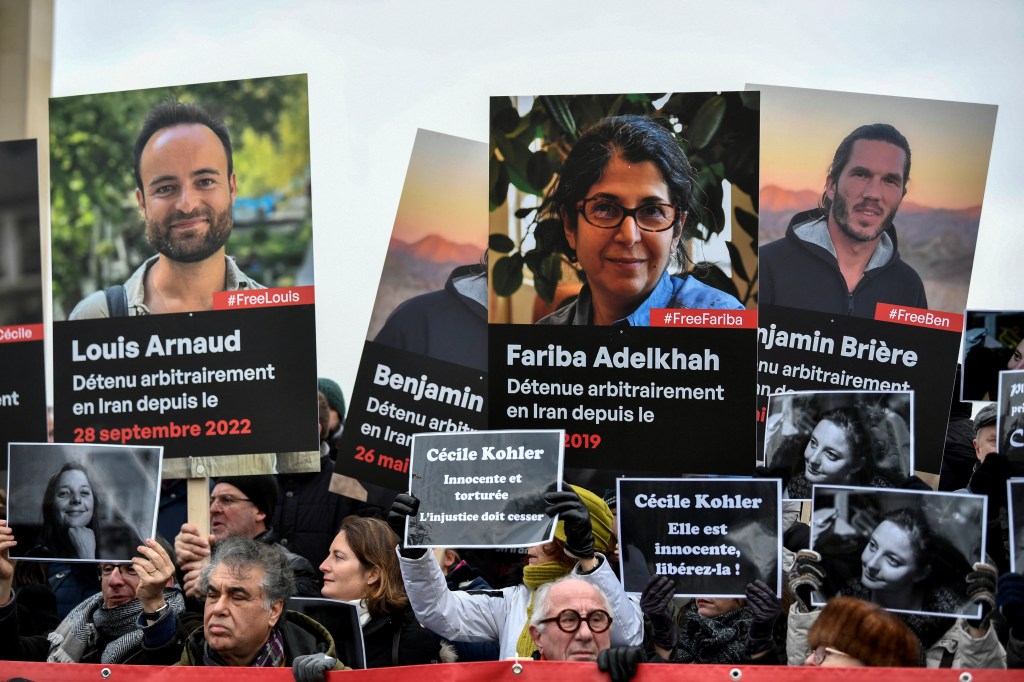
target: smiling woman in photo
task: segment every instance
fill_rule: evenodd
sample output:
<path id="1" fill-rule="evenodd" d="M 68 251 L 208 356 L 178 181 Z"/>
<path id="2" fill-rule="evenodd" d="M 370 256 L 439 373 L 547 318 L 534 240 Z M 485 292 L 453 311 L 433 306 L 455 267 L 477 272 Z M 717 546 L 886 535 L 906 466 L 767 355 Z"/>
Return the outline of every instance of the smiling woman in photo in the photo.
<path id="1" fill-rule="evenodd" d="M 43 527 L 39 542 L 52 556 L 72 559 L 95 560 L 100 535 L 99 522 L 99 503 L 95 488 L 86 469 L 80 464 L 69 462 L 61 467 L 48 482 L 43 499 Z"/>
<path id="2" fill-rule="evenodd" d="M 577 298 L 541 320 L 539 324 L 572 325 L 613 325 L 648 326 L 651 308 L 744 309 L 738 300 L 689 276 L 670 276 L 670 265 L 681 265 L 686 259 L 683 228 L 689 216 L 693 199 L 694 171 L 671 130 L 658 119 L 635 115 L 624 115 L 602 119 L 581 136 L 566 159 L 553 192 L 545 199 L 546 212 L 561 218 L 566 243 L 563 247 L 586 283 Z"/>

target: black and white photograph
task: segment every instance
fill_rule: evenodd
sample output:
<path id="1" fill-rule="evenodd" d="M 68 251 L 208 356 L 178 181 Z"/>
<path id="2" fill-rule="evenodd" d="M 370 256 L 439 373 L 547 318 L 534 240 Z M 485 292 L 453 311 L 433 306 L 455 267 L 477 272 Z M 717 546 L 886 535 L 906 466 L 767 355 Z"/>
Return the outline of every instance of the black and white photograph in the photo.
<path id="1" fill-rule="evenodd" d="M 162 447 L 36 443 L 11 443 L 8 449 L 8 524 L 16 534 L 18 545 L 11 553 L 13 558 L 78 562 L 117 562 L 130 560 L 143 540 L 155 536 L 156 519 L 162 463 Z"/>
<path id="2" fill-rule="evenodd" d="M 620 576 L 626 592 L 640 594 L 652 575 L 666 576 L 676 582 L 676 596 L 744 598 L 747 584 L 759 579 L 781 596 L 782 565 L 780 483 L 777 479 L 695 477 L 671 479 L 618 479 L 616 492 L 619 548 Z"/>
<path id="3" fill-rule="evenodd" d="M 880 488 L 897 488 L 914 470 L 913 391 L 804 391 L 772 395 L 769 399 L 764 452 L 765 467 L 784 481 L 784 499 L 811 500 L 813 485 L 844 485 Z"/>
<path id="4" fill-rule="evenodd" d="M 967 578 L 974 564 L 984 560 L 987 497 L 970 494 L 846 487 L 814 486 L 811 547 L 822 555 L 822 590 L 812 598 L 815 605 L 824 604 L 826 599 L 838 595 L 854 597 L 875 603 L 891 611 L 950 617 L 978 618 L 980 606 L 970 601 L 967 594 Z"/>
<path id="5" fill-rule="evenodd" d="M 1010 521 L 1009 525 L 1010 559 L 1010 571 L 1018 573 L 1024 572 L 1024 478 L 1008 479 L 1007 486 L 1008 512 Z"/>
<path id="6" fill-rule="evenodd" d="M 997 429 L 999 436 L 999 447 L 998 452 L 1013 462 L 1024 462 L 1024 370 L 1015 370 L 999 372 L 999 383 Z"/>
<path id="7" fill-rule="evenodd" d="M 999 375 L 1001 371 L 1024 369 L 1024 311 L 1005 310 L 999 311 L 966 310 L 964 320 L 963 355 L 963 380 L 961 390 L 961 401 L 991 401 L 997 397 Z"/>

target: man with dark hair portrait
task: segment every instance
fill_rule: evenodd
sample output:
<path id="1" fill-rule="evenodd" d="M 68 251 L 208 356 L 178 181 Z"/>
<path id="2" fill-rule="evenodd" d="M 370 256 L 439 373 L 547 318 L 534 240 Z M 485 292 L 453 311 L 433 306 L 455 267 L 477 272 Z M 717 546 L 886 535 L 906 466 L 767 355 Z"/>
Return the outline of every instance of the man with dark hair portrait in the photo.
<path id="1" fill-rule="evenodd" d="M 69 320 L 211 310 L 213 306 L 213 292 L 265 288 L 243 273 L 225 253 L 225 245 L 233 227 L 233 206 L 236 190 L 230 135 L 226 125 L 212 116 L 202 106 L 166 99 L 151 109 L 136 140 L 134 148 L 134 174 L 137 186 L 136 199 L 145 224 L 147 239 L 158 253 L 136 270 L 125 283 L 91 294 L 78 304 L 69 316 Z"/>
<path id="2" fill-rule="evenodd" d="M 784 237 L 760 248 L 760 303 L 792 307 L 835 314 L 874 318 L 876 303 L 928 308 L 924 287 L 919 274 L 900 258 L 893 219 L 906 192 L 911 163 L 911 149 L 905 137 L 890 124 L 877 123 L 859 127 L 847 136 L 838 147 L 826 178 L 825 189 L 818 208 L 796 214 L 791 220 Z"/>

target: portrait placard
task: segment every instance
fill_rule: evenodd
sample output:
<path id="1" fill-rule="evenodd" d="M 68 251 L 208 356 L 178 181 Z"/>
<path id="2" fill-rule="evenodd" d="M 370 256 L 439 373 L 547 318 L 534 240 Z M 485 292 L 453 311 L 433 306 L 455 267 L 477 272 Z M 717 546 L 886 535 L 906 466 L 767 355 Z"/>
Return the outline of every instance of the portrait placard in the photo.
<path id="1" fill-rule="evenodd" d="M 8 523 L 15 533 L 19 545 L 11 550 L 11 557 L 44 561 L 55 560 L 74 562 L 122 562 L 130 560 L 145 539 L 155 537 L 163 449 L 157 446 L 87 445 L 44 443 L 11 443 L 8 450 Z"/>
<path id="2" fill-rule="evenodd" d="M 86 444 L 162 444 L 166 449 L 165 476 L 268 473 L 274 468 L 273 453 L 318 451 L 314 429 L 280 427 L 313 422 L 316 412 L 316 353 L 307 80 L 305 74 L 55 98 L 50 101 L 54 346 L 54 409 L 57 440 Z M 244 469 L 253 459 L 227 460 L 232 455 L 264 455 L 264 471 Z M 199 468 L 204 458 L 220 458 L 215 468 Z"/>
<path id="3" fill-rule="evenodd" d="M 967 577 L 975 563 L 984 561 L 987 496 L 912 490 L 898 490 L 816 485 L 813 490 L 811 548 L 820 553 L 825 576 L 820 594 L 812 595 L 814 605 L 823 605 L 827 598 L 836 595 L 851 596 L 873 602 L 892 611 L 938 616 L 977 618 L 981 607 L 968 599 Z"/>
<path id="4" fill-rule="evenodd" d="M 405 542 L 410 546 L 439 547 L 524 547 L 551 541 L 555 525 L 546 513 L 542 492 L 555 489 L 562 477 L 564 431 L 480 431 L 469 433 L 447 433 L 417 434 L 413 436 L 409 483 L 410 492 L 420 500 L 418 514 L 408 519 Z"/>
<path id="5" fill-rule="evenodd" d="M 782 587 L 781 502 L 781 482 L 775 479 L 707 478 L 672 479 L 619 479 L 617 485 L 620 573 L 626 592 L 641 593 L 652 575 L 665 575 L 676 582 L 676 594 L 680 596 L 744 597 L 747 584 L 755 580 L 763 581 L 780 596 Z"/>
<path id="6" fill-rule="evenodd" d="M 0 141 L 0 241 L 3 245 L 0 258 L 0 366 L 3 370 L 0 374 L 0 452 L 5 452 L 8 443 L 23 441 L 45 442 L 47 438 L 46 387 L 44 345 L 42 267 L 40 252 L 39 183 L 36 140 Z"/>
<path id="7" fill-rule="evenodd" d="M 1017 573 L 1024 571 L 1024 478 L 1012 478 L 1007 481 L 1008 514 L 1009 522 L 1010 564 L 1010 570 Z"/>
<path id="8" fill-rule="evenodd" d="M 998 397 L 999 372 L 1024 368 L 1024 311 L 1016 310 L 993 311 L 989 310 L 967 310 L 964 317 L 963 342 L 963 378 L 961 390 L 961 401 L 991 401 Z"/>

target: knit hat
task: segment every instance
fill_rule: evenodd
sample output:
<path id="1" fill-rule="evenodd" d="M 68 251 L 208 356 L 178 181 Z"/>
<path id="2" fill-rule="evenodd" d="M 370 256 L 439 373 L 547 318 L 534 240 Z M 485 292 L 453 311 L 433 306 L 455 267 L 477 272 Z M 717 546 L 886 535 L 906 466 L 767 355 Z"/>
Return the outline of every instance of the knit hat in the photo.
<path id="1" fill-rule="evenodd" d="M 273 515 L 278 501 L 278 488 L 276 478 L 272 475 L 257 475 L 255 476 L 229 476 L 216 479 L 216 483 L 223 483 L 231 485 L 237 488 L 253 503 L 255 507 L 269 518 Z"/>
<path id="2" fill-rule="evenodd" d="M 606 553 L 611 547 L 611 539 L 614 532 L 612 514 L 608 505 L 603 499 L 594 493 L 581 487 L 569 485 L 580 497 L 589 510 L 596 551 Z M 555 532 L 555 538 L 562 542 L 566 540 L 563 521 L 558 522 Z"/>
<path id="3" fill-rule="evenodd" d="M 986 426 L 995 425 L 997 421 L 997 407 L 995 403 L 989 403 L 982 407 L 974 418 L 974 432 L 976 437 L 979 430 Z"/>
<path id="4" fill-rule="evenodd" d="M 344 421 L 346 413 L 346 402 L 342 391 L 339 385 L 334 381 L 328 378 L 320 377 L 317 381 L 318 390 L 323 393 L 330 407 L 337 411 L 342 422 Z"/>

